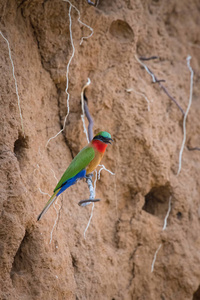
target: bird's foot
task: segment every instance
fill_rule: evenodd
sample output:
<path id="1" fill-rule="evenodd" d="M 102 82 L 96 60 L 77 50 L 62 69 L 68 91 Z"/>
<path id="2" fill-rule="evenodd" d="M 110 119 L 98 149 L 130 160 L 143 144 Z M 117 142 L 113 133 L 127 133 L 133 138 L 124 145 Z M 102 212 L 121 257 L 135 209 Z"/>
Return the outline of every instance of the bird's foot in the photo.
<path id="1" fill-rule="evenodd" d="M 92 179 L 93 175 L 94 177 L 93 173 L 90 173 L 86 175 L 85 178 L 88 179 Z"/>

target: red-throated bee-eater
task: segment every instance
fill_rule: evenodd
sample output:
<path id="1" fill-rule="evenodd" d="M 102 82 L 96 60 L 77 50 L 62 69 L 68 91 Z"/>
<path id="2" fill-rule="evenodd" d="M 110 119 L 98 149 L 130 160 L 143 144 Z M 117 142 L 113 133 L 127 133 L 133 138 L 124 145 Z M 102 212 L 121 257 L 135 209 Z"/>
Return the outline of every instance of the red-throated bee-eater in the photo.
<path id="1" fill-rule="evenodd" d="M 38 217 L 38 222 L 54 202 L 59 195 L 69 187 L 77 182 L 77 180 L 81 179 L 85 177 L 90 173 L 93 172 L 100 163 L 106 149 L 107 144 L 111 144 L 112 139 L 110 134 L 106 131 L 102 131 L 97 134 L 87 146 L 82 149 L 72 161 L 67 169 L 64 173 L 54 190 L 53 194 Z"/>

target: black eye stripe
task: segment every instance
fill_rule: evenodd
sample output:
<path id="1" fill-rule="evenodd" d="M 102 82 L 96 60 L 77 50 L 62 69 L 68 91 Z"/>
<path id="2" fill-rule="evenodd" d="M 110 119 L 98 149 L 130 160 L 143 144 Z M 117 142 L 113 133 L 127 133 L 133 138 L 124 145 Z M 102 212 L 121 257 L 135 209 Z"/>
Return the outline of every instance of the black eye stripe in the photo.
<path id="1" fill-rule="evenodd" d="M 93 140 L 99 140 L 106 144 L 109 144 L 107 143 L 111 144 L 110 140 L 111 141 L 114 141 L 112 139 L 108 137 L 104 137 L 100 135 L 98 135 L 94 137 Z"/>
<path id="2" fill-rule="evenodd" d="M 110 139 L 109 137 L 105 137 L 101 135 L 98 135 L 93 138 L 95 139 L 97 138 Z"/>
<path id="3" fill-rule="evenodd" d="M 94 140 L 97 139 L 98 139 L 103 141 L 104 139 L 105 138 L 100 135 L 98 135 L 93 138 Z"/>

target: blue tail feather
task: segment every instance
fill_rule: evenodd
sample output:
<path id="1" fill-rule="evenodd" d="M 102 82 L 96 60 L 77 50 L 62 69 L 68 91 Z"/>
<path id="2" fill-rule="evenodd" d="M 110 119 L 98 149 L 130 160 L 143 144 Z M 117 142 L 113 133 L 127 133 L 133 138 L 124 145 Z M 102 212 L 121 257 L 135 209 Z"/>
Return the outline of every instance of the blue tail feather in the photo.
<path id="1" fill-rule="evenodd" d="M 85 169 L 81 171 L 77 174 L 77 175 L 72 178 L 71 178 L 62 184 L 60 191 L 57 193 L 57 197 L 58 196 L 63 192 L 69 187 L 73 185 L 77 182 L 77 180 L 85 177 L 86 175 L 86 171 Z"/>

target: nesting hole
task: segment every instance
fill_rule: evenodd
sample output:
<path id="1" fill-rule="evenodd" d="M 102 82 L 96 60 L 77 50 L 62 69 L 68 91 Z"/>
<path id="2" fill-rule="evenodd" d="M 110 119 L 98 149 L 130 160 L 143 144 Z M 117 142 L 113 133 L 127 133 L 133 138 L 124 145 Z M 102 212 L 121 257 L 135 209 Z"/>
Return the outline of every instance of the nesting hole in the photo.
<path id="1" fill-rule="evenodd" d="M 30 148 L 28 146 L 28 137 L 25 137 L 21 134 L 19 134 L 18 139 L 15 141 L 14 146 L 14 152 L 18 160 L 22 159 L 24 157 L 26 150 L 26 149 Z"/>
<path id="2" fill-rule="evenodd" d="M 149 193 L 145 196 L 145 203 L 142 209 L 151 214 L 159 217 L 163 219 L 165 216 L 167 212 L 169 204 L 169 200 L 171 193 L 171 189 L 169 185 L 164 185 L 166 186 L 154 187 L 153 187 Z"/>
<path id="3" fill-rule="evenodd" d="M 178 212 L 176 215 L 178 220 L 181 220 L 182 218 L 183 217 L 181 212 Z"/>
<path id="4" fill-rule="evenodd" d="M 72 262 L 73 268 L 78 269 L 78 261 L 76 257 L 71 254 L 72 260 Z"/>
<path id="5" fill-rule="evenodd" d="M 15 278 L 15 274 L 20 275 L 24 275 L 24 273 L 26 273 L 29 268 L 30 267 L 28 262 L 27 259 L 24 249 L 25 249 L 29 239 L 27 231 L 26 231 L 24 236 L 14 258 L 14 260 L 12 266 L 11 273 L 10 271 L 10 276 L 14 284 Z"/>
<path id="6" fill-rule="evenodd" d="M 194 294 L 193 296 L 193 300 L 200 300 L 200 284 L 197 290 Z"/>
<path id="7" fill-rule="evenodd" d="M 113 37 L 117 38 L 120 42 L 124 43 L 125 42 L 132 42 L 134 39 L 134 34 L 132 29 L 129 24 L 122 20 L 115 20 L 117 21 L 113 21 L 110 27 L 110 32 Z"/>

